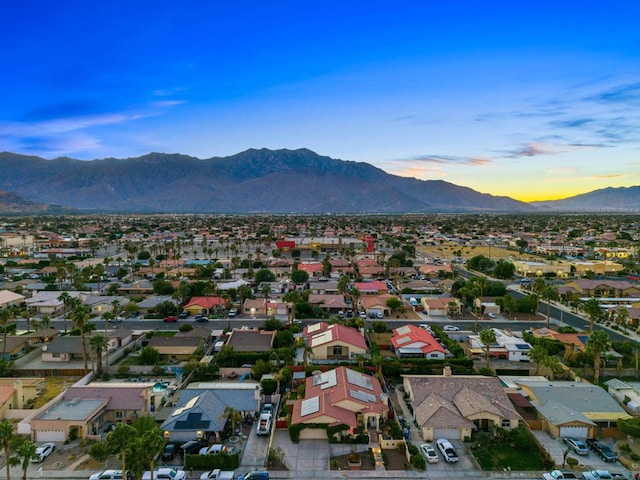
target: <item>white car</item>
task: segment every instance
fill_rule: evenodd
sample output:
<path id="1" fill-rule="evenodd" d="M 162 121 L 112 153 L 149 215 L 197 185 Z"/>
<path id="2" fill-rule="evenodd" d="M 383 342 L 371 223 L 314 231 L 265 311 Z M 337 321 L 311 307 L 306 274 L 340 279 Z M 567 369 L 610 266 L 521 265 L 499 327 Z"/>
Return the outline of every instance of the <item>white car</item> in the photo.
<path id="1" fill-rule="evenodd" d="M 154 479 L 159 480 L 186 480 L 186 473 L 182 470 L 178 470 L 171 468 L 160 468 L 154 471 Z M 151 480 L 151 471 L 145 471 L 142 476 L 142 480 Z"/>
<path id="2" fill-rule="evenodd" d="M 444 331 L 458 331 L 460 330 L 459 327 L 458 327 L 454 325 L 445 325 L 443 328 Z"/>
<path id="3" fill-rule="evenodd" d="M 206 447 L 204 447 L 199 450 L 199 454 L 202 455 L 221 453 L 225 452 L 225 446 L 221 444 L 213 444 L 213 445 Z"/>
<path id="4" fill-rule="evenodd" d="M 123 480 L 122 470 L 106 470 L 101 472 L 93 474 L 89 477 L 89 480 Z"/>
<path id="5" fill-rule="evenodd" d="M 425 458 L 428 463 L 437 463 L 439 460 L 436 450 L 433 448 L 431 444 L 421 444 L 420 446 L 420 450 L 421 450 Z"/>
<path id="6" fill-rule="evenodd" d="M 446 462 L 449 463 L 453 463 L 458 462 L 459 458 L 455 450 L 449 440 L 441 438 L 436 441 L 436 443 Z"/>
<path id="7" fill-rule="evenodd" d="M 32 463 L 36 463 L 43 462 L 47 457 L 51 455 L 55 449 L 55 443 L 44 443 L 36 448 L 36 453 L 38 457 L 31 460 Z"/>
<path id="8" fill-rule="evenodd" d="M 497 317 L 498 316 L 494 313 L 488 313 L 487 316 L 492 319 L 496 319 Z"/>

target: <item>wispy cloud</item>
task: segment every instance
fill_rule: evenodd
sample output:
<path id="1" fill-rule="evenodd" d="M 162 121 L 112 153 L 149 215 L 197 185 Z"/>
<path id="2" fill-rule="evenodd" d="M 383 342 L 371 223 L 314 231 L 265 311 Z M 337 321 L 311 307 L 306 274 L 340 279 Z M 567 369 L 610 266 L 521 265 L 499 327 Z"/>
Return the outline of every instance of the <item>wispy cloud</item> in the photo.
<path id="1" fill-rule="evenodd" d="M 484 166 L 492 163 L 491 159 L 478 156 L 476 157 L 455 156 L 445 155 L 422 155 L 400 160 L 397 161 L 404 162 L 429 163 L 444 165 L 451 164 L 460 164 L 474 166 Z"/>
<path id="2" fill-rule="evenodd" d="M 640 82 L 633 83 L 616 86 L 604 91 L 591 96 L 585 97 L 585 101 L 593 101 L 607 103 L 629 103 L 638 104 L 640 101 Z"/>
<path id="3" fill-rule="evenodd" d="M 593 143 L 581 143 L 555 144 L 535 142 L 529 142 L 511 151 L 506 152 L 505 158 L 513 158 L 532 157 L 542 155 L 556 155 L 570 151 L 589 150 L 609 147 L 605 144 Z"/>

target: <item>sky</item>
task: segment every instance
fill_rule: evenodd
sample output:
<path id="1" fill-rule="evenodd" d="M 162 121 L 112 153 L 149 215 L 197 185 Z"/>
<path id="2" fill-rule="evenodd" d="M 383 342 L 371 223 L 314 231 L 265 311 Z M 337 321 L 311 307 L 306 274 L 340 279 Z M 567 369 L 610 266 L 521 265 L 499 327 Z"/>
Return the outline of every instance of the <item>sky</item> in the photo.
<path id="1" fill-rule="evenodd" d="M 395 175 L 445 181 L 495 195 L 504 195 L 524 201 L 560 199 L 602 188 L 640 185 L 640 2 L 633 0 L 404 1 L 294 0 L 249 1 L 83 0 L 24 0 L 3 4 L 0 46 L 0 150 L 53 159 L 62 156 L 85 160 L 111 157 L 130 158 L 151 152 L 180 153 L 202 158 L 227 156 L 252 148 L 306 148 L 337 159 L 367 162 Z"/>

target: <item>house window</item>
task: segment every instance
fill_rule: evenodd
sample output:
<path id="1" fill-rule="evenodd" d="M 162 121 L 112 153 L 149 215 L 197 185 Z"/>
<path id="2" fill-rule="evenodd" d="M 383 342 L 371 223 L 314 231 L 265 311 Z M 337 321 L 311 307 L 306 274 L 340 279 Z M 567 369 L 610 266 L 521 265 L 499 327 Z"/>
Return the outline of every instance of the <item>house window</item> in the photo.
<path id="1" fill-rule="evenodd" d="M 342 354 L 343 351 L 341 346 L 334 346 L 333 349 L 333 355 L 336 356 L 342 356 L 343 352 Z"/>
<path id="2" fill-rule="evenodd" d="M 509 428 L 511 425 L 511 423 L 509 419 L 503 419 L 501 423 L 501 426 L 504 428 Z"/>
<path id="3" fill-rule="evenodd" d="M 116 411 L 115 413 L 115 417 L 118 419 L 120 419 L 124 418 L 124 412 L 120 411 Z"/>
<path id="4" fill-rule="evenodd" d="M 52 356 L 54 358 L 58 358 L 60 357 L 60 353 L 53 353 Z"/>

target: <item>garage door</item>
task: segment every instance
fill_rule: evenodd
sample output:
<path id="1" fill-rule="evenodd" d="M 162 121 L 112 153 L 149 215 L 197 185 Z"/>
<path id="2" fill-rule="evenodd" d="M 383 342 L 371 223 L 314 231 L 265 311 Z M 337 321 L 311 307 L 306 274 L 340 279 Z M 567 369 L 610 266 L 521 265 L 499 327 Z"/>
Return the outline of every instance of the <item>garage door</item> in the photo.
<path id="1" fill-rule="evenodd" d="M 319 428 L 307 428 L 300 431 L 300 440 L 307 439 L 307 440 L 314 439 L 318 439 L 327 440 L 327 433 L 325 429 Z"/>
<path id="2" fill-rule="evenodd" d="M 588 437 L 588 427 L 560 427 L 560 437 L 568 437 L 579 438 L 583 439 Z"/>
<path id="3" fill-rule="evenodd" d="M 434 435 L 433 439 L 435 440 L 440 438 L 453 439 L 460 439 L 460 430 L 456 428 L 439 428 L 434 430 Z"/>
<path id="4" fill-rule="evenodd" d="M 66 435 L 64 431 L 36 431 L 36 442 L 64 442 L 66 439 Z"/>

